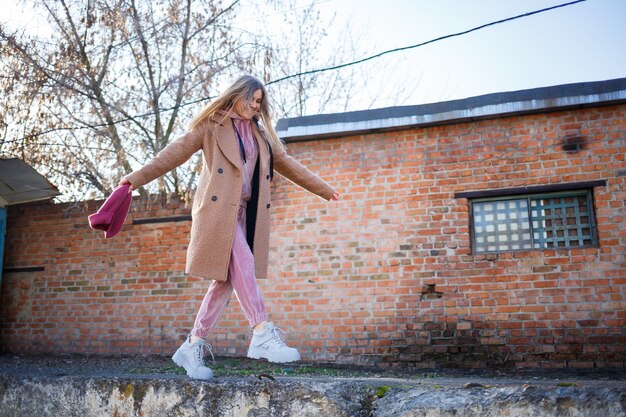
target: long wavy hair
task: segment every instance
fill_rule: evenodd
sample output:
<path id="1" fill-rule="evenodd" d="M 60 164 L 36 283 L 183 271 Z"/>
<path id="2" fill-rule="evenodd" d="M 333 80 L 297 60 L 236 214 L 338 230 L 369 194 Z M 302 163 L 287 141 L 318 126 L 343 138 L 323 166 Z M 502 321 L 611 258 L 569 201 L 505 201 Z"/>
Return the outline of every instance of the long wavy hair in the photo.
<path id="1" fill-rule="evenodd" d="M 189 124 L 189 129 L 192 130 L 199 127 L 208 120 L 212 119 L 221 124 L 228 117 L 228 113 L 234 111 L 234 106 L 239 100 L 243 100 L 244 108 L 251 111 L 253 118 L 252 128 L 255 135 L 260 135 L 266 137 L 273 149 L 281 149 L 285 146 L 278 136 L 272 124 L 273 107 L 263 83 L 255 77 L 248 75 L 244 75 L 239 78 L 218 97 L 197 114 Z M 251 110 L 248 104 L 253 100 L 254 94 L 257 90 L 261 90 L 262 94 L 259 113 Z"/>

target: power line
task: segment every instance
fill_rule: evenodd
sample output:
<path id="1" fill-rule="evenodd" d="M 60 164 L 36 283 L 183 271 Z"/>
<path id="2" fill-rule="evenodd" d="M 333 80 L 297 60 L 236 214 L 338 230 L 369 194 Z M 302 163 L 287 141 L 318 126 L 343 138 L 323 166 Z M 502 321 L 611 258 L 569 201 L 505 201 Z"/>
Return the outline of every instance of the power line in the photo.
<path id="1" fill-rule="evenodd" d="M 267 82 L 266 85 L 278 83 L 292 78 L 334 70 L 358 64 L 381 57 L 388 54 L 416 48 L 454 37 L 460 36 L 492 26 L 541 13 L 587 1 L 588 0 L 577 0 L 533 11 L 507 18 L 481 25 L 470 29 L 436 38 L 420 43 L 384 51 L 358 60 L 329 67 L 306 71 L 290 75 L 274 80 Z M 81 126 L 71 127 L 61 127 L 51 129 L 37 133 L 33 137 L 39 136 L 57 131 L 72 130 L 91 129 L 110 126 L 132 120 L 136 118 L 140 118 L 152 116 L 156 114 L 155 112 L 149 112 L 137 115 L 125 117 L 112 122 Z M 180 104 L 172 107 L 159 109 L 160 112 L 166 112 L 213 99 L 212 95 Z M 3 142 L 5 143 L 18 141 L 17 140 Z"/>
<path id="2" fill-rule="evenodd" d="M 485 24 L 463 31 L 439 37 L 428 41 L 413 45 L 387 50 L 371 56 L 358 60 L 330 67 L 307 71 L 287 76 L 268 82 L 267 85 L 280 82 L 291 78 L 323 72 L 342 68 L 358 64 L 392 53 L 411 49 L 427 45 L 436 42 L 458 36 L 464 35 L 481 29 L 517 19 L 548 11 L 559 8 L 564 7 L 583 2 L 588 0 L 578 0 L 570 2 L 534 11 L 511 17 Z"/>

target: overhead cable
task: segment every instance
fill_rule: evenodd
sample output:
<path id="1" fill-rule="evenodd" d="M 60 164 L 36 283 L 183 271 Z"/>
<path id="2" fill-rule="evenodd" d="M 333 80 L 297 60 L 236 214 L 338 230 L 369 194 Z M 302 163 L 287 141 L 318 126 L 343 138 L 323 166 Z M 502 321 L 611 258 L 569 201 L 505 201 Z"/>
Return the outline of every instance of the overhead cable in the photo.
<path id="1" fill-rule="evenodd" d="M 570 2 L 534 11 L 492 22 L 463 31 L 439 37 L 428 41 L 413 45 L 393 49 L 384 51 L 359 60 L 354 61 L 334 66 L 313 70 L 306 71 L 284 77 L 268 82 L 267 85 L 280 82 L 292 78 L 338 69 L 362 63 L 388 54 L 402 51 L 412 49 L 450 38 L 467 34 L 481 29 L 521 18 L 559 8 L 564 7 L 583 2 L 588 0 L 578 0 Z"/>
<path id="2" fill-rule="evenodd" d="M 588 0 L 577 0 L 533 11 L 507 18 L 485 24 L 466 30 L 432 39 L 421 43 L 388 50 L 354 61 L 329 67 L 306 71 L 290 75 L 274 80 L 267 82 L 266 85 L 278 83 L 292 78 L 334 70 L 358 64 L 381 57 L 388 54 L 416 48 L 454 37 L 460 36 L 492 26 L 499 24 L 541 13 L 587 1 Z M 65 127 L 55 128 L 40 132 L 29 137 L 34 137 L 57 131 L 89 129 L 105 127 L 140 118 L 152 116 L 156 114 L 155 112 L 146 112 L 146 113 L 125 117 L 112 122 L 72 127 Z M 159 108 L 160 112 L 172 111 L 184 107 L 216 98 L 212 96 L 207 96 L 166 108 Z"/>

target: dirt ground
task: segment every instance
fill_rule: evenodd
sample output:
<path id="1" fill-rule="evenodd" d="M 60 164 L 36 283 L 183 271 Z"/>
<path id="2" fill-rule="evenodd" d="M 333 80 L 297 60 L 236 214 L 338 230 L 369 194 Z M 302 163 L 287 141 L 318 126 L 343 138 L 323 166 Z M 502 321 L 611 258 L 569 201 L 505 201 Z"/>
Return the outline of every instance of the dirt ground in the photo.
<path id="1" fill-rule="evenodd" d="M 340 379 L 344 378 L 370 380 L 400 380 L 410 385 L 417 384 L 435 386 L 465 386 L 475 384 L 486 386 L 515 385 L 538 385 L 563 387 L 622 386 L 626 389 L 626 369 L 535 369 L 442 369 L 375 368 L 342 365 L 300 362 L 292 364 L 276 364 L 244 358 L 216 357 L 214 363 L 209 356 L 206 361 L 208 366 L 213 370 L 215 378 L 244 378 L 267 379 L 295 378 L 314 379 Z M 0 354 L 0 374 L 15 374 L 52 377 L 59 376 L 122 377 L 146 378 L 183 379 L 187 378 L 183 369 L 178 367 L 166 356 L 45 355 L 23 356 L 8 354 Z"/>

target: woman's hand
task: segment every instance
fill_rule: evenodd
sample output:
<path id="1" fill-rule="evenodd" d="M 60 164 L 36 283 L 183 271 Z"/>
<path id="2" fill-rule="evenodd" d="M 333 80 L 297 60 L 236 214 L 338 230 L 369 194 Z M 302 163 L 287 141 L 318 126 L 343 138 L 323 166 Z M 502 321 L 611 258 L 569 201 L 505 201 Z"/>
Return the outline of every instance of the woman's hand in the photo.
<path id="1" fill-rule="evenodd" d="M 134 189 L 132 183 L 127 179 L 122 179 L 118 185 L 118 188 L 126 184 L 130 185 L 129 186 L 129 191 L 127 192 L 131 193 L 133 190 Z"/>
<path id="2" fill-rule="evenodd" d="M 338 201 L 339 199 L 340 194 L 336 191 L 335 191 L 333 196 L 331 198 L 332 201 Z"/>

